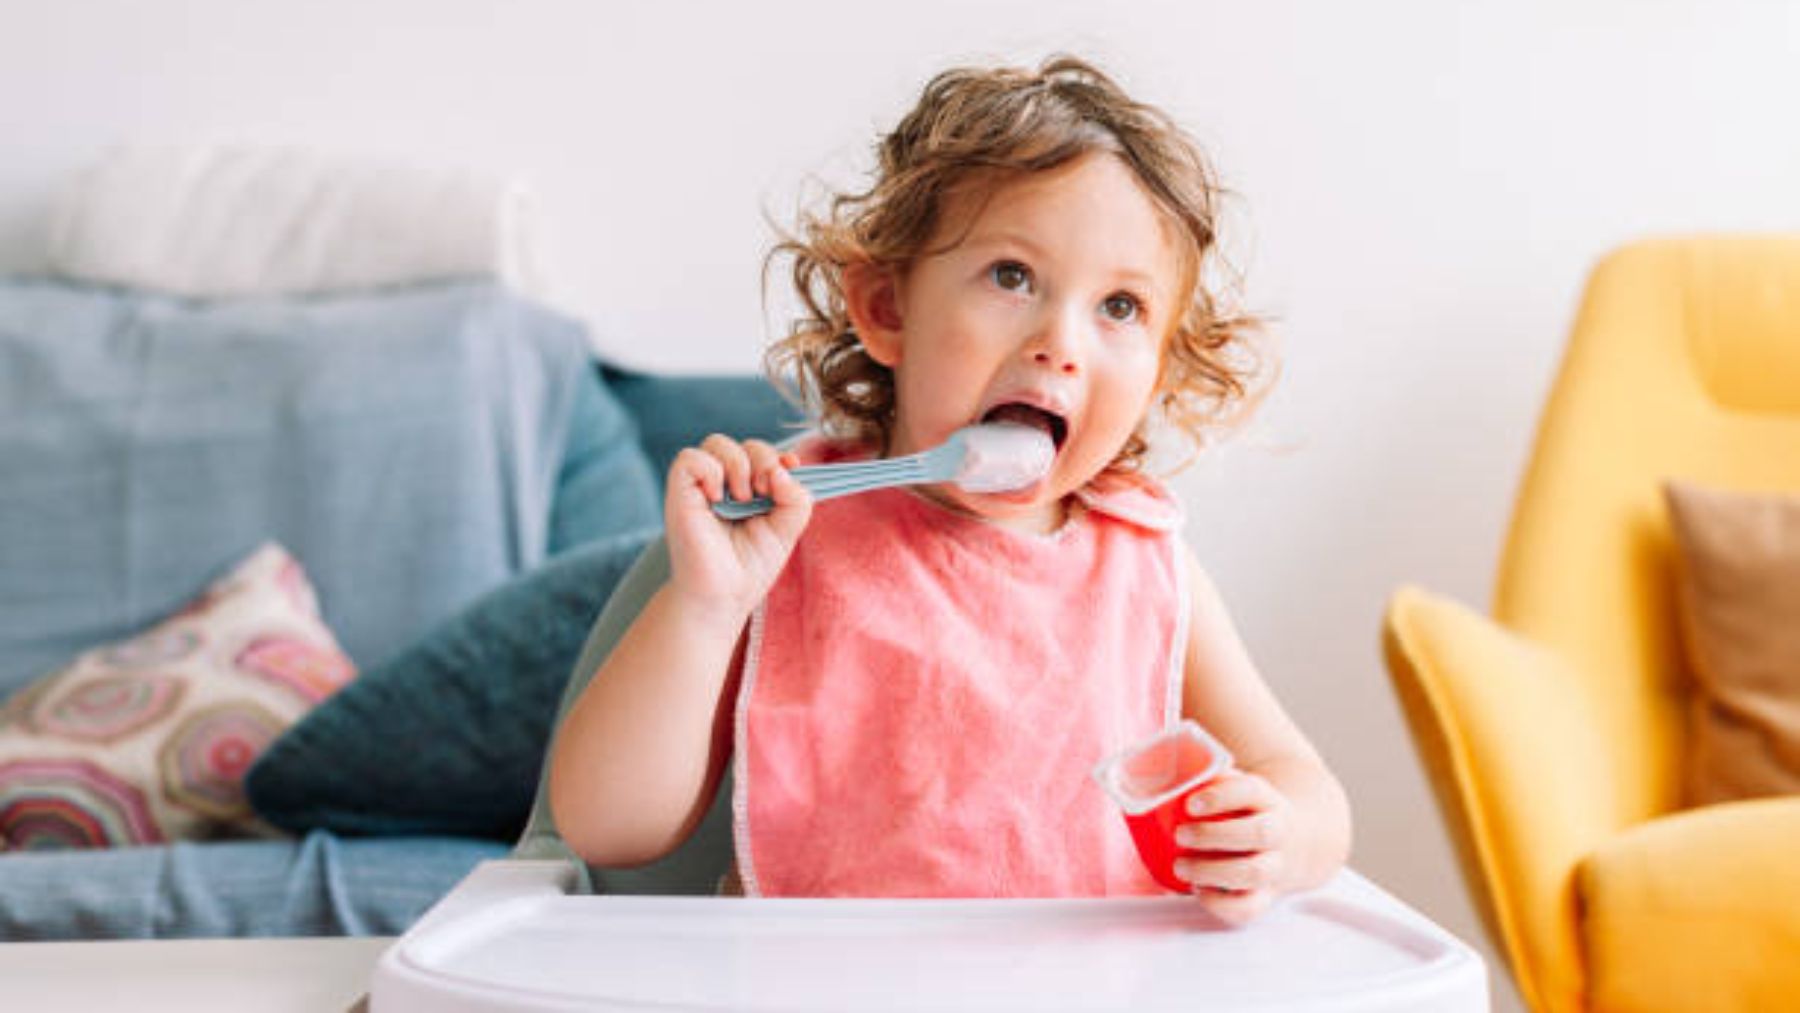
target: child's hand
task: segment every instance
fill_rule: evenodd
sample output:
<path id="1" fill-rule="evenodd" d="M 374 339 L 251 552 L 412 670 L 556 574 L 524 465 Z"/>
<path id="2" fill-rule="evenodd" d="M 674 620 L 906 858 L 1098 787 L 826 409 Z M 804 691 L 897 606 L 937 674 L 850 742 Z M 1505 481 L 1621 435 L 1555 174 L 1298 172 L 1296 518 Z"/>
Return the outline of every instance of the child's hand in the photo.
<path id="1" fill-rule="evenodd" d="M 740 442 L 714 433 L 697 448 L 683 449 L 671 465 L 666 493 L 665 520 L 674 589 L 703 607 L 719 607 L 749 613 L 775 581 L 809 519 L 813 498 L 786 470 L 798 464 L 798 459 L 756 439 Z M 767 494 L 775 505 L 769 513 L 737 522 L 724 521 L 710 509 L 728 488 L 734 500 Z"/>
<path id="2" fill-rule="evenodd" d="M 1174 832 L 1175 845 L 1203 853 L 1180 857 L 1174 863 L 1175 875 L 1191 883 L 1195 894 L 1209 911 L 1231 925 L 1244 925 L 1270 906 L 1285 875 L 1291 847 L 1291 804 L 1266 778 L 1232 769 L 1187 797 L 1188 814 L 1197 819 L 1177 826 Z"/>

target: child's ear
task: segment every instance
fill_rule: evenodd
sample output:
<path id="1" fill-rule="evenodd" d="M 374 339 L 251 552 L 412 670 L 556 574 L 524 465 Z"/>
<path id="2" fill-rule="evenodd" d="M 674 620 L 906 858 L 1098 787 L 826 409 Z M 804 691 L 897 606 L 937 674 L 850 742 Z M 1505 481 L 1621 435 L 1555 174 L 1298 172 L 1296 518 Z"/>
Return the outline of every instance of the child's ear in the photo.
<path id="1" fill-rule="evenodd" d="M 858 337 L 870 357 L 882 365 L 892 368 L 900 361 L 902 319 L 900 314 L 898 285 L 893 271 L 866 261 L 845 266 L 843 277 L 847 313 Z"/>

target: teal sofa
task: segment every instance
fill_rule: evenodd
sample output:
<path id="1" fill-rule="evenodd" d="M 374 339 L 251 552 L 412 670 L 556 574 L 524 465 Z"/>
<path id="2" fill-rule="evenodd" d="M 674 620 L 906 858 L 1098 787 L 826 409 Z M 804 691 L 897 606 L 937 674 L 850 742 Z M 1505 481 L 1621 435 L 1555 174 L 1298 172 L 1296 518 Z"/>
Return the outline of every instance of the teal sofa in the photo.
<path id="1" fill-rule="evenodd" d="M 249 802 L 285 836 L 78 850 L 0 852 L 0 940 L 399 933 L 481 860 L 508 854 L 525 825 L 556 704 L 597 614 L 660 524 L 661 477 L 676 450 L 714 431 L 778 438 L 796 420 L 769 385 L 754 376 L 676 377 L 625 372 L 594 360 L 581 325 L 477 280 L 319 298 L 201 302 L 41 279 L 0 279 L 0 697 L 13 695 L 81 650 L 128 636 L 176 609 L 256 543 L 278 540 L 302 563 L 317 589 L 325 618 L 361 675 L 283 733 L 248 772 Z"/>

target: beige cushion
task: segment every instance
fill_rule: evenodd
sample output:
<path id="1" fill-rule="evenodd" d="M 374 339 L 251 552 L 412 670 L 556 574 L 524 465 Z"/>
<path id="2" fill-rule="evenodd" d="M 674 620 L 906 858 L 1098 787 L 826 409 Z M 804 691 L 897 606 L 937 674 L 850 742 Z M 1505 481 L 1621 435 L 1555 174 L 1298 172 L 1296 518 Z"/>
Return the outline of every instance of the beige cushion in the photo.
<path id="1" fill-rule="evenodd" d="M 96 648 L 14 694 L 0 713 L 0 849 L 98 847 L 274 833 L 245 802 L 241 777 L 251 762 L 284 729 L 355 674 L 351 663 L 320 618 L 314 590 L 299 565 L 279 546 L 266 544 L 179 612 L 129 640 Z"/>
<path id="2" fill-rule="evenodd" d="M 1800 496 L 1726 492 L 1673 481 L 1665 487 L 1678 548 L 1678 595 L 1684 644 L 1694 679 L 1686 776 L 1688 804 L 1707 804 L 1735 799 L 1800 792 Z"/>

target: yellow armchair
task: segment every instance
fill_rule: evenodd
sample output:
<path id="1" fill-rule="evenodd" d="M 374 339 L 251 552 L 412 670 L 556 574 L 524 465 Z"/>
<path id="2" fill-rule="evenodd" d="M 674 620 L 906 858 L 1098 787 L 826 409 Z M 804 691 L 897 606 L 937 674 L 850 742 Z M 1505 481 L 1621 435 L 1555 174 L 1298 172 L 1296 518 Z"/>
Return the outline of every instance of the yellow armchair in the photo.
<path id="1" fill-rule="evenodd" d="M 1401 588 L 1389 603 L 1383 630 L 1387 665 L 1488 933 L 1506 958 L 1523 997 L 1536 1010 L 1769 1009 L 1800 1006 L 1800 799 L 1775 799 L 1680 811 L 1687 680 L 1675 612 L 1672 538 L 1660 488 L 1669 477 L 1737 488 L 1800 489 L 1800 237 L 1708 237 L 1641 242 L 1612 253 L 1594 271 L 1537 435 L 1501 561 L 1492 619 L 1418 588 Z"/>

